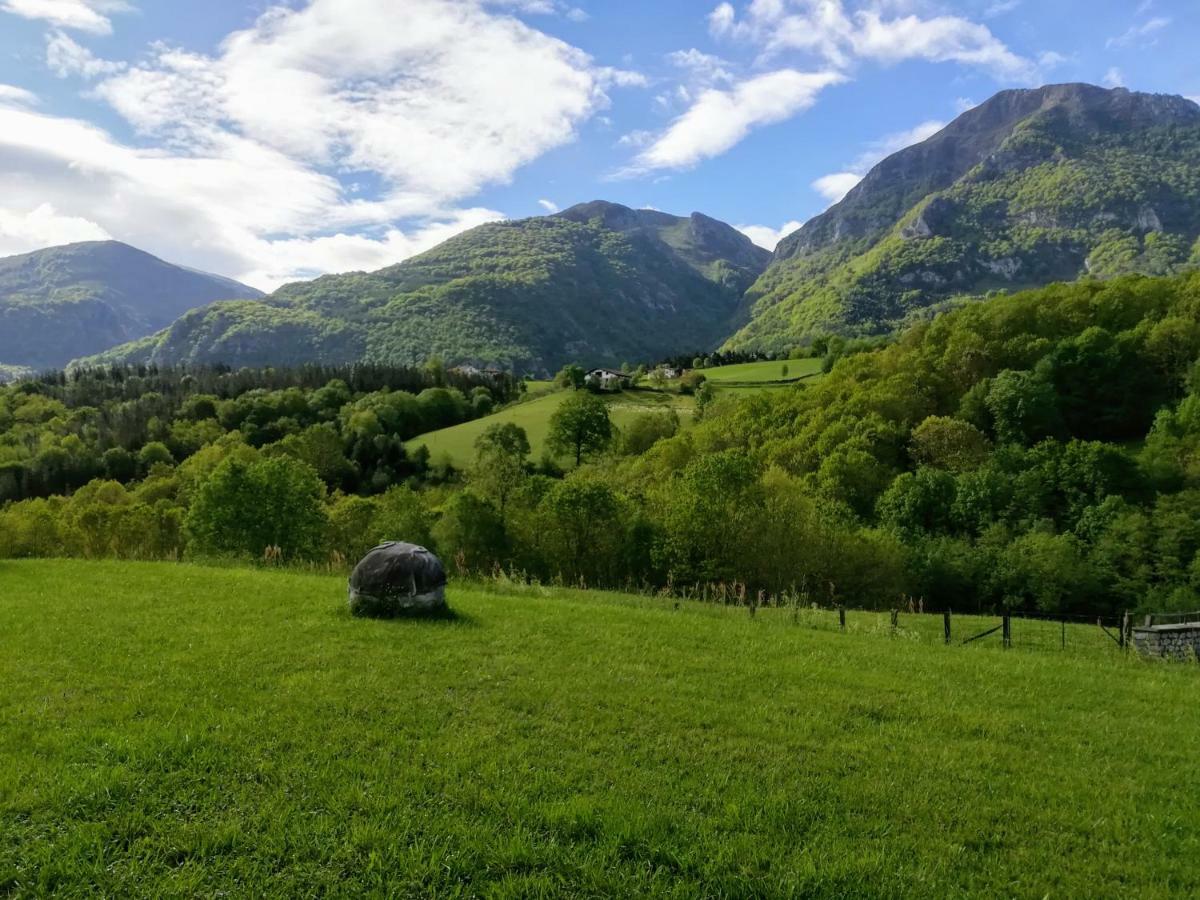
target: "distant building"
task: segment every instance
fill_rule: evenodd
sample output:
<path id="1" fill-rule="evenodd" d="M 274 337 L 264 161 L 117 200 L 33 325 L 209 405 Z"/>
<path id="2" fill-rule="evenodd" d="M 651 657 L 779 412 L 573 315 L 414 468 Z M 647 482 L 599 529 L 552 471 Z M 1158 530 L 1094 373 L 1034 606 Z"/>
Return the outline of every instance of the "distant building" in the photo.
<path id="1" fill-rule="evenodd" d="M 618 391 L 631 386 L 633 377 L 625 373 L 609 369 L 596 369 L 589 372 L 585 377 L 585 385 L 603 391 Z"/>

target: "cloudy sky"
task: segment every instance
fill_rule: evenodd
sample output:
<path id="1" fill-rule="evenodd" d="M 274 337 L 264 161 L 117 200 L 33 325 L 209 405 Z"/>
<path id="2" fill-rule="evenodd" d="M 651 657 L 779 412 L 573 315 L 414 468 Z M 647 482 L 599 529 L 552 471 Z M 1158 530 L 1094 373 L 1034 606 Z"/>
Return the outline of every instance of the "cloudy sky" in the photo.
<path id="1" fill-rule="evenodd" d="M 699 210 L 737 225 L 765 246 L 842 196 L 879 157 L 923 137 L 1000 89 L 1065 80 L 1200 96 L 1200 5 L 1193 0 L 460 0 L 205 0 L 0 0 L 0 256 L 76 240 L 116 238 L 180 263 L 235 277 L 264 289 L 327 272 L 380 268 L 484 221 L 537 215 L 596 197 L 684 214 Z"/>

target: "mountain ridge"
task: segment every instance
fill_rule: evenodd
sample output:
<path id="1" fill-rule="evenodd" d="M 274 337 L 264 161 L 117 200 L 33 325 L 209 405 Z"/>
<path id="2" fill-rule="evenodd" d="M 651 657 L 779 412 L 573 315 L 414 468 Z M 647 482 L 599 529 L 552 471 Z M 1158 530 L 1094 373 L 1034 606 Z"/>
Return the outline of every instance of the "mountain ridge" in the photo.
<path id="1" fill-rule="evenodd" d="M 168 325 L 190 309 L 224 298 L 261 298 L 263 293 L 232 279 L 176 265 L 120 241 L 77 242 L 0 259 L 0 364 L 29 369 L 61 367 L 77 356 L 98 352 L 123 342 L 141 338 Z"/>
<path id="2" fill-rule="evenodd" d="M 710 348 L 785 352 L 824 333 L 879 334 L 966 298 L 1081 278 L 1106 278 L 1126 273 L 1169 274 L 1200 263 L 1200 105 L 1184 98 L 1075 83 L 1001 91 L 927 139 L 881 160 L 844 198 L 788 235 L 771 255 L 730 226 L 697 211 L 685 217 L 595 199 L 552 214 L 478 226 L 404 262 L 370 273 L 346 273 L 283 286 L 269 297 L 217 303 L 188 311 L 161 331 L 89 358 L 101 361 L 258 365 L 367 361 L 415 364 L 429 357 L 544 374 L 569 361 L 611 365 Z"/>
<path id="3" fill-rule="evenodd" d="M 596 200 L 547 216 L 485 224 L 457 235 L 428 251 L 376 272 L 333 275 L 288 285 L 260 301 L 217 304 L 190 312 L 156 335 L 87 360 L 201 364 L 268 365 L 361 360 L 413 364 L 437 354 L 451 364 L 497 365 L 521 372 L 546 373 L 573 361 L 612 365 L 669 354 L 681 346 L 696 350 L 715 346 L 728 335 L 728 325 L 746 288 L 764 271 L 771 256 L 731 226 L 698 213 L 685 217 Z"/>
<path id="4" fill-rule="evenodd" d="M 767 272 L 748 290 L 739 313 L 741 327 L 725 344 L 732 348 L 781 349 L 825 331 L 879 333 L 908 316 L 957 295 L 981 295 L 990 290 L 1038 286 L 1057 280 L 1138 272 L 1165 274 L 1187 263 L 1187 250 L 1200 234 L 1200 105 L 1181 97 L 1068 84 L 1000 92 L 924 141 L 886 157 L 843 199 L 780 241 Z M 1183 250 L 1146 237 L 1155 232 L 1187 245 Z"/>

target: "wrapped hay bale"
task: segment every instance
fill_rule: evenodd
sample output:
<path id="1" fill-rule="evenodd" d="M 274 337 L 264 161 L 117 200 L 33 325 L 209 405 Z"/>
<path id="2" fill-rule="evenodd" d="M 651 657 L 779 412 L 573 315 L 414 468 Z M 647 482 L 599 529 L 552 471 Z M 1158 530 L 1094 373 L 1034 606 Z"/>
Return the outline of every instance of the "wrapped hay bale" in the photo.
<path id="1" fill-rule="evenodd" d="M 404 542 L 387 542 L 373 549 L 355 567 L 349 581 L 349 607 L 353 615 L 376 618 L 425 615 L 442 615 L 448 612 L 445 596 L 446 576 L 444 567 L 438 557 L 424 547 Z"/>

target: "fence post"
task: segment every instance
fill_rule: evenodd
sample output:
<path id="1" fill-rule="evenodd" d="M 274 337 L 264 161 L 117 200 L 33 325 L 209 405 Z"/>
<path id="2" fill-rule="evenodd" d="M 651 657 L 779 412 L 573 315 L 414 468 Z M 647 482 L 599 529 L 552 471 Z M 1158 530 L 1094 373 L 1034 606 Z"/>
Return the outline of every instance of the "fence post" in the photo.
<path id="1" fill-rule="evenodd" d="M 846 630 L 846 611 L 844 606 L 838 606 L 840 629 L 844 633 Z"/>
<path id="2" fill-rule="evenodd" d="M 1066 645 L 1066 623 L 1064 618 L 1061 623 L 1061 641 L 1062 649 L 1066 650 L 1065 649 Z"/>
<path id="3" fill-rule="evenodd" d="M 893 609 L 891 612 L 891 632 L 894 636 L 898 626 L 899 609 Z"/>
<path id="4" fill-rule="evenodd" d="M 944 641 L 946 645 L 950 645 L 952 641 L 951 630 L 951 611 L 948 609 L 944 611 Z"/>
<path id="5" fill-rule="evenodd" d="M 1003 628 L 1002 632 L 1003 646 L 1006 649 L 1011 647 L 1011 620 L 1009 611 L 1007 609 L 1003 615 L 1003 621 L 1002 619 Z"/>
<path id="6" fill-rule="evenodd" d="M 1123 650 L 1128 650 L 1131 636 L 1131 614 L 1127 609 L 1123 614 L 1121 630 L 1121 645 Z"/>

